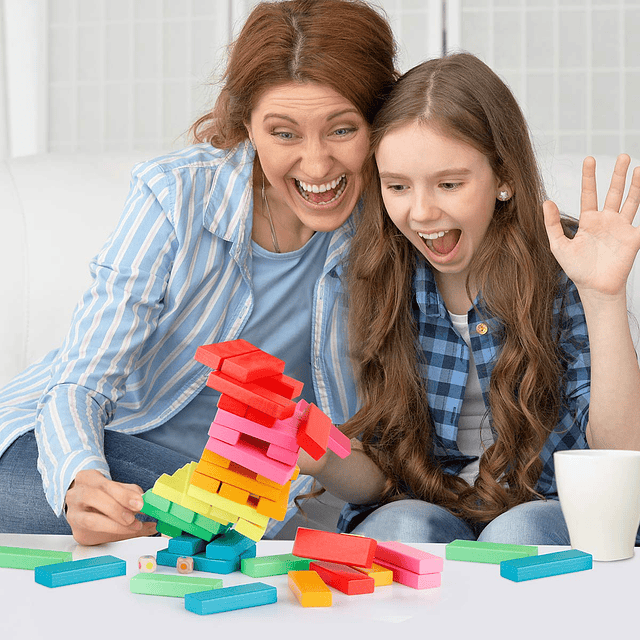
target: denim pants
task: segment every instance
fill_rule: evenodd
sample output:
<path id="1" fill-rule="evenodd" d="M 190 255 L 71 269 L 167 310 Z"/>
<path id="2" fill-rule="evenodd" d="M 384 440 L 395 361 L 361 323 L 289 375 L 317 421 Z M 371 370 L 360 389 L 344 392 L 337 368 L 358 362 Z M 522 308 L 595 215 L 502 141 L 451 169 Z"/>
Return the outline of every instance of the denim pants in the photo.
<path id="1" fill-rule="evenodd" d="M 40 474 L 36 467 L 38 452 L 34 432 L 30 431 L 18 438 L 0 458 L 0 533 L 61 534 L 71 534 L 71 530 L 64 517 L 56 517 L 45 497 Z M 132 435 L 106 430 L 104 436 L 105 452 L 113 481 L 136 484 L 145 491 L 152 487 L 158 477 L 164 473 L 171 474 L 191 461 L 187 456 Z M 140 520 L 152 520 L 148 516 L 141 514 Z"/>
<path id="2" fill-rule="evenodd" d="M 375 510 L 350 532 L 378 539 L 420 543 L 449 543 L 456 539 L 477 540 L 487 542 L 528 545 L 570 545 L 569 534 L 558 500 L 537 500 L 518 505 L 499 516 L 487 524 L 470 523 L 453 515 L 442 507 L 422 501 L 409 499 L 389 503 Z M 640 546 L 640 531 L 636 539 L 636 546 Z"/>

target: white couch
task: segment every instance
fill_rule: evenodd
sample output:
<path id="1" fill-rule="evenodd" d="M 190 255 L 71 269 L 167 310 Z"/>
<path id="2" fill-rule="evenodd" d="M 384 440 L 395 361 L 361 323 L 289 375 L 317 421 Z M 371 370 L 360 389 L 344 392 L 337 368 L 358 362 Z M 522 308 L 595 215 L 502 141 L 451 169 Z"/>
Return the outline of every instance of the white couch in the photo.
<path id="1" fill-rule="evenodd" d="M 138 154 L 46 155 L 19 158 L 0 163 L 0 314 L 0 387 L 26 367 L 60 344 L 67 330 L 75 303 L 89 283 L 88 262 L 98 251 L 117 221 L 128 191 L 130 170 L 135 163 L 150 156 Z M 541 165 L 550 197 L 565 211 L 577 215 L 579 208 L 581 158 L 570 156 L 542 157 Z M 308 506 L 311 526 L 331 529 L 335 524 L 340 503 L 328 495 L 319 502 Z M 600 202 L 604 201 L 615 158 L 598 158 L 598 176 Z M 629 286 L 631 311 L 640 310 L 640 278 L 635 277 L 635 268 Z"/>

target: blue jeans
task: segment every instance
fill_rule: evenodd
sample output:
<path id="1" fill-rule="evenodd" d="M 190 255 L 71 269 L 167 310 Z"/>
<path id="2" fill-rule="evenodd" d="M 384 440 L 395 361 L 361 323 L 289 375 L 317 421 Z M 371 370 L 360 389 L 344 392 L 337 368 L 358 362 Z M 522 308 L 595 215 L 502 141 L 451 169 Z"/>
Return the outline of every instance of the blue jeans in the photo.
<path id="1" fill-rule="evenodd" d="M 470 523 L 455 516 L 440 506 L 418 500 L 401 500 L 387 504 L 375 510 L 350 532 L 382 540 L 395 540 L 404 542 L 427 543 L 448 543 L 458 539 L 476 540 L 488 542 L 529 545 L 570 545 L 569 534 L 558 500 L 549 499 L 532 501 L 514 507 L 487 524 Z M 640 533 L 636 539 L 636 546 L 640 546 Z"/>
<path id="2" fill-rule="evenodd" d="M 71 530 L 64 517 L 57 518 L 45 497 L 41 477 L 36 467 L 38 452 L 34 432 L 30 431 L 18 438 L 0 458 L 0 533 L 61 534 L 71 534 Z M 124 483 L 137 484 L 145 491 L 152 487 L 158 477 L 164 473 L 171 474 L 191 461 L 187 456 L 132 435 L 106 430 L 104 438 L 105 452 L 113 480 Z M 152 520 L 148 516 L 141 514 L 140 520 Z"/>

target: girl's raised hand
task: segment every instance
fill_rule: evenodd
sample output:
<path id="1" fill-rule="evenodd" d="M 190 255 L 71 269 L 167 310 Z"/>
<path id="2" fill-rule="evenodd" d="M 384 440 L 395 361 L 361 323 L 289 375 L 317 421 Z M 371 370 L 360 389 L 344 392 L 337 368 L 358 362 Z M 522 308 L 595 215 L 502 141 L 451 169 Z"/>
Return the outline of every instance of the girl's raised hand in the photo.
<path id="1" fill-rule="evenodd" d="M 595 168 L 596 164 L 594 157 L 588 157 L 584 160 L 582 174 L 581 209 L 578 232 L 571 240 L 564 235 L 557 206 L 551 200 L 544 203 L 544 218 L 552 252 L 567 275 L 576 285 L 581 294 L 588 291 L 604 296 L 617 296 L 626 294 L 626 283 L 637 253 L 640 249 L 640 230 L 632 224 L 640 202 L 640 167 L 635 167 L 627 197 L 622 203 L 630 157 L 625 154 L 618 156 L 602 211 L 598 210 Z"/>

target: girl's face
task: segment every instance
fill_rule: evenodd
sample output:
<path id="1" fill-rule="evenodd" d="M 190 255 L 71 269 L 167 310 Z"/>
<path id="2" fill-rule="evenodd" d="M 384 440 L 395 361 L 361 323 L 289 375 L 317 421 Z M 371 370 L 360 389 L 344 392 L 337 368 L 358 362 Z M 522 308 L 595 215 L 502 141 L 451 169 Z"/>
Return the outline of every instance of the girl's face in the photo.
<path id="1" fill-rule="evenodd" d="M 351 102 L 328 86 L 311 83 L 287 83 L 266 91 L 252 110 L 250 121 L 246 125 L 257 151 L 267 184 L 270 208 L 280 224 L 302 225 L 314 231 L 329 231 L 337 228 L 348 218 L 361 194 L 363 181 L 362 168 L 369 148 L 369 128 L 367 122 Z"/>
<path id="2" fill-rule="evenodd" d="M 379 171 L 383 199 L 388 213 L 394 223 L 430 263 L 434 269 L 439 288 L 464 288 L 470 263 L 490 224 L 499 190 L 507 190 L 511 196 L 509 186 L 499 183 L 486 157 L 472 146 L 451 137 L 444 136 L 437 130 L 427 125 L 412 123 L 392 130 L 384 136 L 375 155 Z"/>

